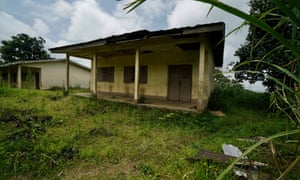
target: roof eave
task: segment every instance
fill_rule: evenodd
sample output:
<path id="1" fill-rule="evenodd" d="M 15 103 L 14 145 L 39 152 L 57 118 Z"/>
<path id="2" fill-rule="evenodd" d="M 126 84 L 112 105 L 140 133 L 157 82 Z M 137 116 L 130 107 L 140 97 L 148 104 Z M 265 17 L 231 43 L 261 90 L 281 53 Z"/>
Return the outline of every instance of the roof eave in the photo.
<path id="1" fill-rule="evenodd" d="M 101 39 L 74 44 L 63 46 L 48 49 L 53 53 L 65 53 L 72 52 L 72 51 L 85 49 L 92 48 L 96 46 L 100 46 L 114 44 L 118 44 L 137 41 L 153 38 L 166 37 L 166 36 L 183 35 L 192 34 L 199 33 L 197 34 L 218 31 L 223 31 L 225 26 L 224 22 L 221 22 L 217 23 L 207 24 L 201 25 L 197 25 L 193 27 L 174 28 L 172 29 L 156 31 L 151 32 L 146 30 L 142 30 L 124 34 L 112 36 Z"/>

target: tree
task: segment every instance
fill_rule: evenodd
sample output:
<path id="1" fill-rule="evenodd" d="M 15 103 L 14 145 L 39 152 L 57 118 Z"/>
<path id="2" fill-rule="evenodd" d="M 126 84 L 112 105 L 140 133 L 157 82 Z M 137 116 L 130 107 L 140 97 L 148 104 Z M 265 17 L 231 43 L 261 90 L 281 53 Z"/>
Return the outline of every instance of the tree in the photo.
<path id="1" fill-rule="evenodd" d="M 43 38 L 39 37 L 38 38 L 34 37 L 30 37 L 29 35 L 22 33 L 11 37 L 11 40 L 5 40 L 1 41 L 2 45 L 0 48 L 0 59 L 3 59 L 5 63 L 19 61 L 33 60 L 42 59 L 48 59 L 51 57 L 50 56 L 44 48 L 44 43 L 46 42 Z"/>
<path id="2" fill-rule="evenodd" d="M 268 87 L 269 91 L 273 91 L 275 87 L 276 83 L 271 79 L 274 78 L 284 83 L 290 87 L 293 86 L 293 80 L 290 78 L 283 72 L 269 65 L 268 63 L 278 65 L 286 68 L 292 72 L 296 72 L 296 68 L 294 64 L 290 63 L 295 57 L 290 52 L 287 47 L 283 46 L 281 42 L 280 42 L 267 32 L 251 24 L 250 23 L 248 35 L 247 34 L 246 43 L 239 48 L 234 54 L 239 57 L 240 61 L 236 66 L 236 70 L 235 77 L 241 81 L 248 80 L 251 84 L 259 80 L 263 80 L 263 84 Z M 262 0 L 250 0 L 249 5 L 251 7 L 250 11 L 250 15 L 259 19 L 260 19 L 270 26 L 272 27 L 284 37 L 287 39 L 292 39 L 293 33 L 293 27 L 289 21 L 285 21 L 282 17 L 283 13 L 280 9 L 276 8 L 275 4 L 268 0 L 260 1 Z M 296 39 L 300 39 L 299 32 L 300 34 L 299 28 L 296 35 Z M 271 76 L 272 78 L 267 78 L 267 76 Z M 260 60 L 255 62 L 252 60 Z M 261 61 L 267 62 L 263 64 Z"/>

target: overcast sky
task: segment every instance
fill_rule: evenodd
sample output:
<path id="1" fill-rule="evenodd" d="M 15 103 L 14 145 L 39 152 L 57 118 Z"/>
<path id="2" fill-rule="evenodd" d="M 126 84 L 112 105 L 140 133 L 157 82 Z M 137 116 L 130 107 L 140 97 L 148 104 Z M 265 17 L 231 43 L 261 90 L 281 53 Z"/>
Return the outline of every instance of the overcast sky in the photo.
<path id="1" fill-rule="evenodd" d="M 115 34 L 134 31 L 139 29 L 156 30 L 210 23 L 222 21 L 226 23 L 226 32 L 229 32 L 243 22 L 241 19 L 224 12 L 216 8 L 207 16 L 210 6 L 202 3 L 191 0 L 149 0 L 134 11 L 128 14 L 123 9 L 126 4 L 134 0 L 125 0 L 121 1 L 111 0 L 0 0 L 0 40 L 6 40 L 18 33 L 26 33 L 32 36 L 40 36 L 46 40 L 46 48 L 59 46 L 106 37 Z M 248 29 L 245 28 L 226 39 L 224 57 L 224 68 L 232 61 L 237 61 L 237 57 L 232 56 L 239 46 L 245 42 L 245 38 Z M 247 4 L 248 0 L 222 0 L 226 3 L 236 7 L 248 13 L 249 8 Z M 55 57 L 60 57 L 53 54 L 51 55 Z"/>

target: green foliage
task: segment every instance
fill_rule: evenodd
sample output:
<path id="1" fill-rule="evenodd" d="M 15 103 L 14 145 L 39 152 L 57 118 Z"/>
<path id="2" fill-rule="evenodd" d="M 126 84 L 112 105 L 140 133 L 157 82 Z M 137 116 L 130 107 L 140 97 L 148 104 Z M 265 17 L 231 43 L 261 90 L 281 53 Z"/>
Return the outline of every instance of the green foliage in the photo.
<path id="1" fill-rule="evenodd" d="M 224 112 L 233 112 L 237 110 L 237 109 L 231 108 L 236 106 L 239 110 L 239 108 L 248 108 L 254 110 L 260 110 L 264 109 L 265 110 L 268 108 L 269 104 L 269 94 L 265 93 L 254 93 L 243 89 L 242 85 L 237 81 L 233 79 L 230 79 L 224 76 L 221 71 L 216 71 L 215 74 L 215 82 L 214 80 L 215 87 L 214 91 L 211 97 L 209 102 L 208 107 L 211 110 L 221 110 Z"/>
<path id="2" fill-rule="evenodd" d="M 292 72 L 297 71 L 295 68 L 294 63 L 290 63 L 295 57 L 291 52 L 269 33 L 261 29 L 254 25 L 250 24 L 249 28 L 249 32 L 247 38 L 246 37 L 247 42 L 238 49 L 234 54 L 240 58 L 240 63 L 247 62 L 240 67 L 238 62 L 237 67 L 236 77 L 240 80 L 249 80 L 250 82 L 254 82 L 258 80 L 263 80 L 265 85 L 267 86 L 270 91 L 274 91 L 276 83 L 271 79 L 267 79 L 267 75 L 271 76 L 277 79 L 282 82 L 284 81 L 289 86 L 293 86 L 293 81 L 283 72 L 267 64 L 258 62 L 252 62 L 252 60 L 259 60 L 282 66 L 288 69 Z M 270 0 L 260 1 L 254 0 L 249 1 L 250 11 L 250 15 L 257 18 L 272 27 L 278 32 L 286 39 L 292 39 L 293 33 L 293 26 L 291 22 L 281 18 L 285 14 L 281 9 L 277 8 L 275 3 Z M 296 30 L 296 36 L 294 37 L 296 41 L 300 41 L 300 30 Z"/>
<path id="3" fill-rule="evenodd" d="M 4 96 L 10 93 L 10 89 L 5 85 L 1 84 L 1 81 L 0 84 L 0 97 L 3 96 Z"/>
<path id="4" fill-rule="evenodd" d="M 128 104 L 111 102 L 97 99 L 82 98 L 73 96 L 64 97 L 60 91 L 44 91 L 17 89 L 9 89 L 7 94 L 1 96 L 0 109 L 0 167 L 0 179 L 26 178 L 31 179 L 50 179 L 55 178 L 60 179 L 100 179 L 104 177 L 120 179 L 214 179 L 225 169 L 227 164 L 211 161 L 201 160 L 197 162 L 191 163 L 185 159 L 194 157 L 200 148 L 206 149 L 217 152 L 221 152 L 221 144 L 226 143 L 236 144 L 243 150 L 252 144 L 237 141 L 238 138 L 248 138 L 252 136 L 268 136 L 275 132 L 284 130 L 286 125 L 282 118 L 268 112 L 265 106 L 255 109 L 248 109 L 243 101 L 248 99 L 236 96 L 228 97 L 229 90 L 219 90 L 220 95 L 214 94 L 233 106 L 229 109 L 225 117 L 216 117 L 207 112 L 200 114 L 146 108 Z M 254 160 L 267 161 L 270 154 L 262 147 L 257 154 L 249 156 Z M 252 93 L 251 97 L 258 101 L 261 95 L 253 92 L 245 91 L 241 89 L 238 93 Z M 289 155 L 293 148 L 284 145 L 284 152 L 280 152 L 281 155 Z M 282 145 L 284 140 L 280 139 L 273 144 Z M 42 117 L 48 117 L 44 121 Z M 271 172 L 276 170 L 270 168 Z M 11 105 L 7 108 L 7 104 Z"/>
<path id="5" fill-rule="evenodd" d="M 46 150 L 40 146 L 39 141 L 46 132 L 46 128 L 49 126 L 54 125 L 55 121 L 52 121 L 52 116 L 45 116 L 35 115 L 39 111 L 35 109 L 25 110 L 12 109 L 6 108 L 8 109 L 2 109 L 0 113 L 1 124 L 11 128 L 7 135 L 1 138 L 0 145 L 1 148 L 0 153 L 1 164 L 0 165 L 1 178 L 9 177 L 14 175 L 16 176 L 21 174 L 30 173 L 30 176 L 34 177 L 38 176 L 42 176 L 55 172 L 62 162 L 70 159 L 70 157 L 62 153 L 63 149 L 58 152 L 55 148 L 55 152 Z"/>
<path id="6" fill-rule="evenodd" d="M 279 133 L 269 137 L 262 141 L 256 143 L 247 149 L 241 156 L 237 158 L 227 167 L 225 171 L 221 172 L 223 173 L 216 179 L 222 179 L 233 167 L 238 161 L 247 155 L 255 149 L 257 148 L 264 143 L 269 142 L 274 139 L 279 137 L 286 136 L 290 134 L 300 134 L 300 129 L 296 130 L 284 132 Z M 290 164 L 293 165 L 293 164 L 294 163 Z"/>
<path id="7" fill-rule="evenodd" d="M 36 38 L 37 37 L 30 37 L 29 35 L 25 34 L 18 34 L 16 35 L 11 37 L 11 40 L 5 40 L 1 41 L 2 45 L 0 48 L 1 59 L 3 59 L 6 63 L 18 61 L 34 60 L 43 59 L 48 59 L 51 57 L 50 56 L 44 48 L 45 39 L 44 41 L 44 39 L 40 37 Z"/>
<path id="8" fill-rule="evenodd" d="M 31 88 L 35 88 L 34 73 L 33 74 L 30 68 L 29 68 L 27 73 L 26 74 L 24 84 L 24 88 L 30 89 Z"/>

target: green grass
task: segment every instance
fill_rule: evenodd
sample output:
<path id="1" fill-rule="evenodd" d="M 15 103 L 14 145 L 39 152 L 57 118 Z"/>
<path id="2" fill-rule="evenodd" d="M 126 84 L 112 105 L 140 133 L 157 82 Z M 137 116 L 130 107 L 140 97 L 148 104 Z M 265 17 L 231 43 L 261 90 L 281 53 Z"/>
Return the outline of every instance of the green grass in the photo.
<path id="1" fill-rule="evenodd" d="M 216 117 L 206 112 L 202 114 L 193 114 L 146 108 L 122 103 L 115 103 L 102 100 L 89 99 L 72 96 L 64 96 L 62 91 L 46 91 L 7 89 L 0 86 L 0 115 L 1 119 L 0 130 L 0 179 L 12 178 L 81 179 L 100 179 L 104 177 L 111 179 L 180 179 L 184 177 L 188 179 L 213 179 L 225 169 L 228 164 L 203 160 L 194 163 L 188 162 L 186 158 L 194 157 L 200 148 L 222 153 L 222 143 L 229 143 L 237 146 L 243 151 L 253 143 L 239 141 L 236 139 L 256 136 L 268 136 L 286 129 L 286 120 L 278 115 L 269 112 L 267 108 L 268 95 L 241 90 L 238 95 L 231 91 L 216 91 L 210 103 L 211 109 L 220 110 L 226 112 L 226 117 Z M 252 154 L 254 159 L 258 159 L 264 162 L 272 163 L 270 159 L 263 158 L 269 151 L 264 148 Z M 273 168 L 267 168 L 266 172 L 273 172 Z M 289 149 L 284 149 L 286 154 L 290 153 Z M 282 146 L 281 139 L 276 144 Z M 44 117 L 52 117 L 44 121 Z M 2 117 L 11 117 L 6 119 Z"/>

